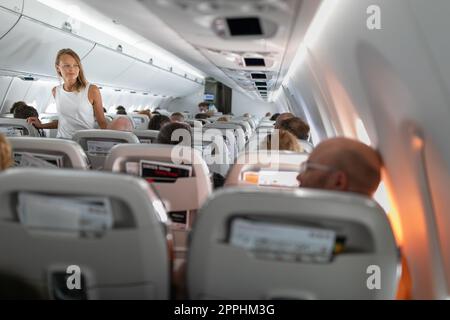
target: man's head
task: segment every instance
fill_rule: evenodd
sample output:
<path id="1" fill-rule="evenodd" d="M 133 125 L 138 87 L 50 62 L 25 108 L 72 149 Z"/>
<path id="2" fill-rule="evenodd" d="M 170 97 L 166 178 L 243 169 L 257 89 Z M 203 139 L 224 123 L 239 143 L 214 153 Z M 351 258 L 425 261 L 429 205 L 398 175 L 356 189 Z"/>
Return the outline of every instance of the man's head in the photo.
<path id="1" fill-rule="evenodd" d="M 297 117 L 293 117 L 284 120 L 280 122 L 279 129 L 283 129 L 288 131 L 294 135 L 295 135 L 297 139 L 306 140 L 308 140 L 309 133 L 310 129 L 309 125 L 306 123 L 301 119 Z"/>
<path id="2" fill-rule="evenodd" d="M 14 103 L 10 109 L 10 113 L 14 113 L 17 108 L 22 108 L 27 106 L 26 102 L 22 101 L 18 101 Z"/>
<path id="3" fill-rule="evenodd" d="M 178 112 L 174 112 L 170 117 L 171 121 L 174 122 L 183 122 L 185 121 L 185 117 L 182 113 Z"/>
<path id="4" fill-rule="evenodd" d="M 191 146 L 192 136 L 191 132 L 191 128 L 188 124 L 179 122 L 173 122 L 163 126 L 160 131 L 157 138 L 157 144 L 170 144 L 175 145 L 181 143 L 186 146 Z"/>
<path id="5" fill-rule="evenodd" d="M 26 119 L 30 117 L 34 117 L 38 118 L 40 116 L 39 115 L 36 109 L 33 107 L 25 105 L 26 106 L 21 106 L 14 109 L 14 118 L 21 119 Z"/>
<path id="6" fill-rule="evenodd" d="M 120 116 L 115 118 L 114 119 L 109 125 L 109 129 L 112 130 L 125 131 L 132 132 L 134 127 L 132 121 L 128 117 L 124 116 Z"/>
<path id="7" fill-rule="evenodd" d="M 162 127 L 164 125 L 170 122 L 171 122 L 170 118 L 164 115 L 158 114 L 154 114 L 156 115 L 153 115 L 149 123 L 148 129 L 151 130 L 160 130 Z"/>
<path id="8" fill-rule="evenodd" d="M 295 116 L 291 113 L 282 113 L 276 118 L 275 129 L 280 129 L 280 125 L 282 121 L 286 120 L 287 119 L 292 118 Z"/>
<path id="9" fill-rule="evenodd" d="M 209 109 L 209 103 L 205 102 L 201 102 L 198 104 L 199 112 L 207 112 Z"/>
<path id="10" fill-rule="evenodd" d="M 372 196 L 376 190 L 381 179 L 381 172 L 382 162 L 380 154 L 370 147 L 358 141 L 346 138 L 333 138 L 324 141 L 317 146 L 310 155 L 308 161 L 302 165 L 301 172 L 297 178 L 301 187 L 340 191 L 353 192 L 362 194 L 368 196 Z"/>

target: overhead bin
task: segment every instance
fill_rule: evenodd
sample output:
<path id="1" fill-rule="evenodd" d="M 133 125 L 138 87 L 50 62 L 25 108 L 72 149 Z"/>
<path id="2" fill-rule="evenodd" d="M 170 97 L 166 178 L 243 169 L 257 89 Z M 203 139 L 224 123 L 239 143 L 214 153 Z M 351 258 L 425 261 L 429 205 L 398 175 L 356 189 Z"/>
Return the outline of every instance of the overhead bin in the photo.
<path id="1" fill-rule="evenodd" d="M 15 12 L 19 14 L 22 12 L 23 8 L 23 4 L 24 0 L 2 0 L 0 3 L 0 8 L 3 8 L 8 9 Z"/>
<path id="2" fill-rule="evenodd" d="M 86 55 L 94 46 L 93 42 L 71 35 L 64 31 L 51 27 L 45 25 L 27 17 L 22 17 L 14 28 L 0 40 L 0 69 L 4 69 L 47 76 L 56 76 L 54 61 L 57 52 L 62 48 L 71 48 L 77 52 L 82 57 Z"/>
<path id="3" fill-rule="evenodd" d="M 181 97 L 192 93 L 199 89 L 202 85 L 194 81 L 185 78 L 168 71 L 163 70 L 149 64 L 136 60 L 136 62 L 124 73 L 115 79 L 115 82 L 120 85 L 131 87 L 137 90 L 164 95 Z"/>
<path id="4" fill-rule="evenodd" d="M 8 10 L 0 6 L 0 22 L 1 20 L 0 29 L 0 38 L 4 36 L 16 23 L 20 18 L 20 13 Z"/>
<path id="5" fill-rule="evenodd" d="M 82 60 L 83 67 L 87 80 L 93 83 L 98 83 L 110 86 L 117 86 L 115 79 L 125 72 L 134 62 L 135 60 L 132 58 L 97 44 L 90 54 Z M 130 87 L 128 85 L 124 87 Z M 133 87 L 131 88 L 135 89 L 137 88 Z"/>

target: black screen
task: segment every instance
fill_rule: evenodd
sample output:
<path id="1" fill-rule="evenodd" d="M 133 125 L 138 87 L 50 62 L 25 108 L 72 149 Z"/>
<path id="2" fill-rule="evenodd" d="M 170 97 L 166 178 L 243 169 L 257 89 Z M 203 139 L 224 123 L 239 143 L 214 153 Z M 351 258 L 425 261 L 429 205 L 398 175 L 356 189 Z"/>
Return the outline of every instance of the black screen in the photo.
<path id="1" fill-rule="evenodd" d="M 231 36 L 254 35 L 261 35 L 263 34 L 259 19 L 260 18 L 252 17 L 250 18 L 230 18 L 226 19 Z"/>
<path id="2" fill-rule="evenodd" d="M 258 58 L 244 58 L 244 59 L 246 66 L 265 66 L 265 62 L 264 59 Z"/>

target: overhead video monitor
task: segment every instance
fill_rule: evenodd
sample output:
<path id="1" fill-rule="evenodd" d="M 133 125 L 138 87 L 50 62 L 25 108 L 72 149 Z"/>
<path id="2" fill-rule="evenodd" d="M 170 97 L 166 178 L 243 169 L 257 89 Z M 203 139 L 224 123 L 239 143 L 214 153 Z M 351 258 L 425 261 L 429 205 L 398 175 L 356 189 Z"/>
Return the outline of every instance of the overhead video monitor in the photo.
<path id="1" fill-rule="evenodd" d="M 267 78 L 266 74 L 262 73 L 251 73 L 252 80 L 253 79 L 267 79 Z"/>
<path id="2" fill-rule="evenodd" d="M 259 87 L 262 86 L 262 87 L 266 87 L 267 86 L 267 82 L 257 82 L 259 81 L 255 82 L 255 85 Z"/>
<path id="3" fill-rule="evenodd" d="M 318 263 L 326 263 L 331 261 L 336 245 L 336 232 L 332 230 L 300 225 L 285 224 L 265 221 L 257 221 L 245 218 L 236 218 L 231 221 L 229 235 L 229 243 L 233 246 L 250 251 L 258 258 L 282 261 Z"/>
<path id="4" fill-rule="evenodd" d="M 231 36 L 243 36 L 262 35 L 263 32 L 259 18 L 255 17 L 248 17 L 244 18 L 228 18 L 226 19 L 229 31 Z"/>
<path id="5" fill-rule="evenodd" d="M 254 66 L 260 67 L 264 67 L 266 66 L 265 61 L 263 58 L 244 58 L 245 65 L 248 67 L 256 67 Z"/>
<path id="6" fill-rule="evenodd" d="M 139 167 L 139 175 L 143 178 L 150 183 L 174 183 L 177 179 L 191 177 L 192 175 L 192 167 L 187 165 L 180 165 L 161 162 L 144 160 L 141 160 Z"/>

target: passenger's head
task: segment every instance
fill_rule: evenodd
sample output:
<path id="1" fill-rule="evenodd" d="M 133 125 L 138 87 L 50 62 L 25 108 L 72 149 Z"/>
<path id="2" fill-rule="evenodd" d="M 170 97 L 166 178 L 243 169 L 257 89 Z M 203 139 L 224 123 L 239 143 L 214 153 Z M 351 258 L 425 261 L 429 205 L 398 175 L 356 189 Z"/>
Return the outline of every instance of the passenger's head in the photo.
<path id="1" fill-rule="evenodd" d="M 9 143 L 3 134 L 0 134 L 0 171 L 4 170 L 11 166 L 12 162 L 12 154 L 11 147 Z"/>
<path id="2" fill-rule="evenodd" d="M 151 111 L 149 110 L 141 110 L 143 111 L 139 111 L 139 114 L 148 116 L 149 119 L 151 119 L 152 115 L 151 116 Z"/>
<path id="3" fill-rule="evenodd" d="M 185 121 L 185 117 L 182 113 L 178 112 L 174 112 L 170 117 L 170 120 L 173 122 L 183 122 Z"/>
<path id="4" fill-rule="evenodd" d="M 209 109 L 209 103 L 205 102 L 201 102 L 198 104 L 199 112 L 207 112 Z"/>
<path id="5" fill-rule="evenodd" d="M 79 56 L 71 49 L 66 48 L 58 51 L 55 61 L 55 65 L 58 76 L 64 79 L 64 81 L 75 81 L 75 90 L 79 91 L 87 86 L 87 80 L 86 80 Z"/>
<path id="6" fill-rule="evenodd" d="M 227 116 L 223 116 L 219 118 L 215 121 L 220 122 L 229 122 L 229 118 Z"/>
<path id="7" fill-rule="evenodd" d="M 151 130 L 160 130 L 164 124 L 171 122 L 170 118 L 164 115 L 158 114 L 154 115 L 153 115 L 149 123 L 148 129 Z"/>
<path id="8" fill-rule="evenodd" d="M 269 150 L 284 150 L 288 151 L 301 152 L 302 149 L 297 140 L 295 136 L 289 132 L 285 130 L 276 130 L 267 136 L 262 146 Z"/>
<path id="9" fill-rule="evenodd" d="M 118 116 L 112 120 L 108 127 L 108 129 L 112 130 L 125 131 L 132 132 L 134 128 L 133 124 L 131 119 L 125 116 Z"/>
<path id="10" fill-rule="evenodd" d="M 270 119 L 270 121 L 276 121 L 277 119 L 280 115 L 280 113 L 276 113 L 272 115 Z"/>
<path id="11" fill-rule="evenodd" d="M 285 120 L 291 118 L 292 118 L 295 116 L 291 113 L 282 113 L 277 117 L 276 122 L 274 126 L 276 129 L 280 129 L 280 123 Z"/>
<path id="12" fill-rule="evenodd" d="M 10 113 L 14 113 L 16 109 L 25 107 L 26 106 L 28 105 L 23 101 L 18 101 L 14 103 L 10 109 Z"/>
<path id="13" fill-rule="evenodd" d="M 358 141 L 346 138 L 333 138 L 324 141 L 315 147 L 309 157 L 308 161 L 302 165 L 301 172 L 296 179 L 300 182 L 301 187 L 352 192 L 358 193 L 369 196 L 373 195 L 379 185 L 381 178 L 382 159 L 378 152 L 370 147 Z"/>
<path id="14" fill-rule="evenodd" d="M 39 115 L 36 109 L 33 107 L 25 105 L 26 106 L 16 108 L 14 111 L 14 118 L 21 119 L 26 119 L 30 117 L 34 117 L 38 118 L 39 116 Z"/>
<path id="15" fill-rule="evenodd" d="M 127 115 L 127 112 L 124 110 L 117 110 L 116 113 L 118 115 Z"/>
<path id="16" fill-rule="evenodd" d="M 265 117 L 271 117 L 271 112 L 267 112 L 265 115 Z"/>
<path id="17" fill-rule="evenodd" d="M 244 112 L 243 117 L 250 117 L 250 114 L 249 113 L 245 113 Z"/>
<path id="18" fill-rule="evenodd" d="M 208 119 L 209 117 L 209 115 L 205 113 L 199 113 L 195 115 L 195 119 Z"/>
<path id="19" fill-rule="evenodd" d="M 157 143 L 162 144 L 168 144 L 175 145 L 181 142 L 187 146 L 191 146 L 192 136 L 191 128 L 188 124 L 179 122 L 173 122 L 163 126 L 160 131 L 157 138 Z"/>
<path id="20" fill-rule="evenodd" d="M 308 124 L 301 119 L 297 117 L 292 117 L 294 118 L 289 118 L 282 121 L 281 122 L 279 126 L 280 129 L 283 129 L 288 131 L 295 135 L 298 139 L 304 140 L 308 140 L 310 128 Z"/>

